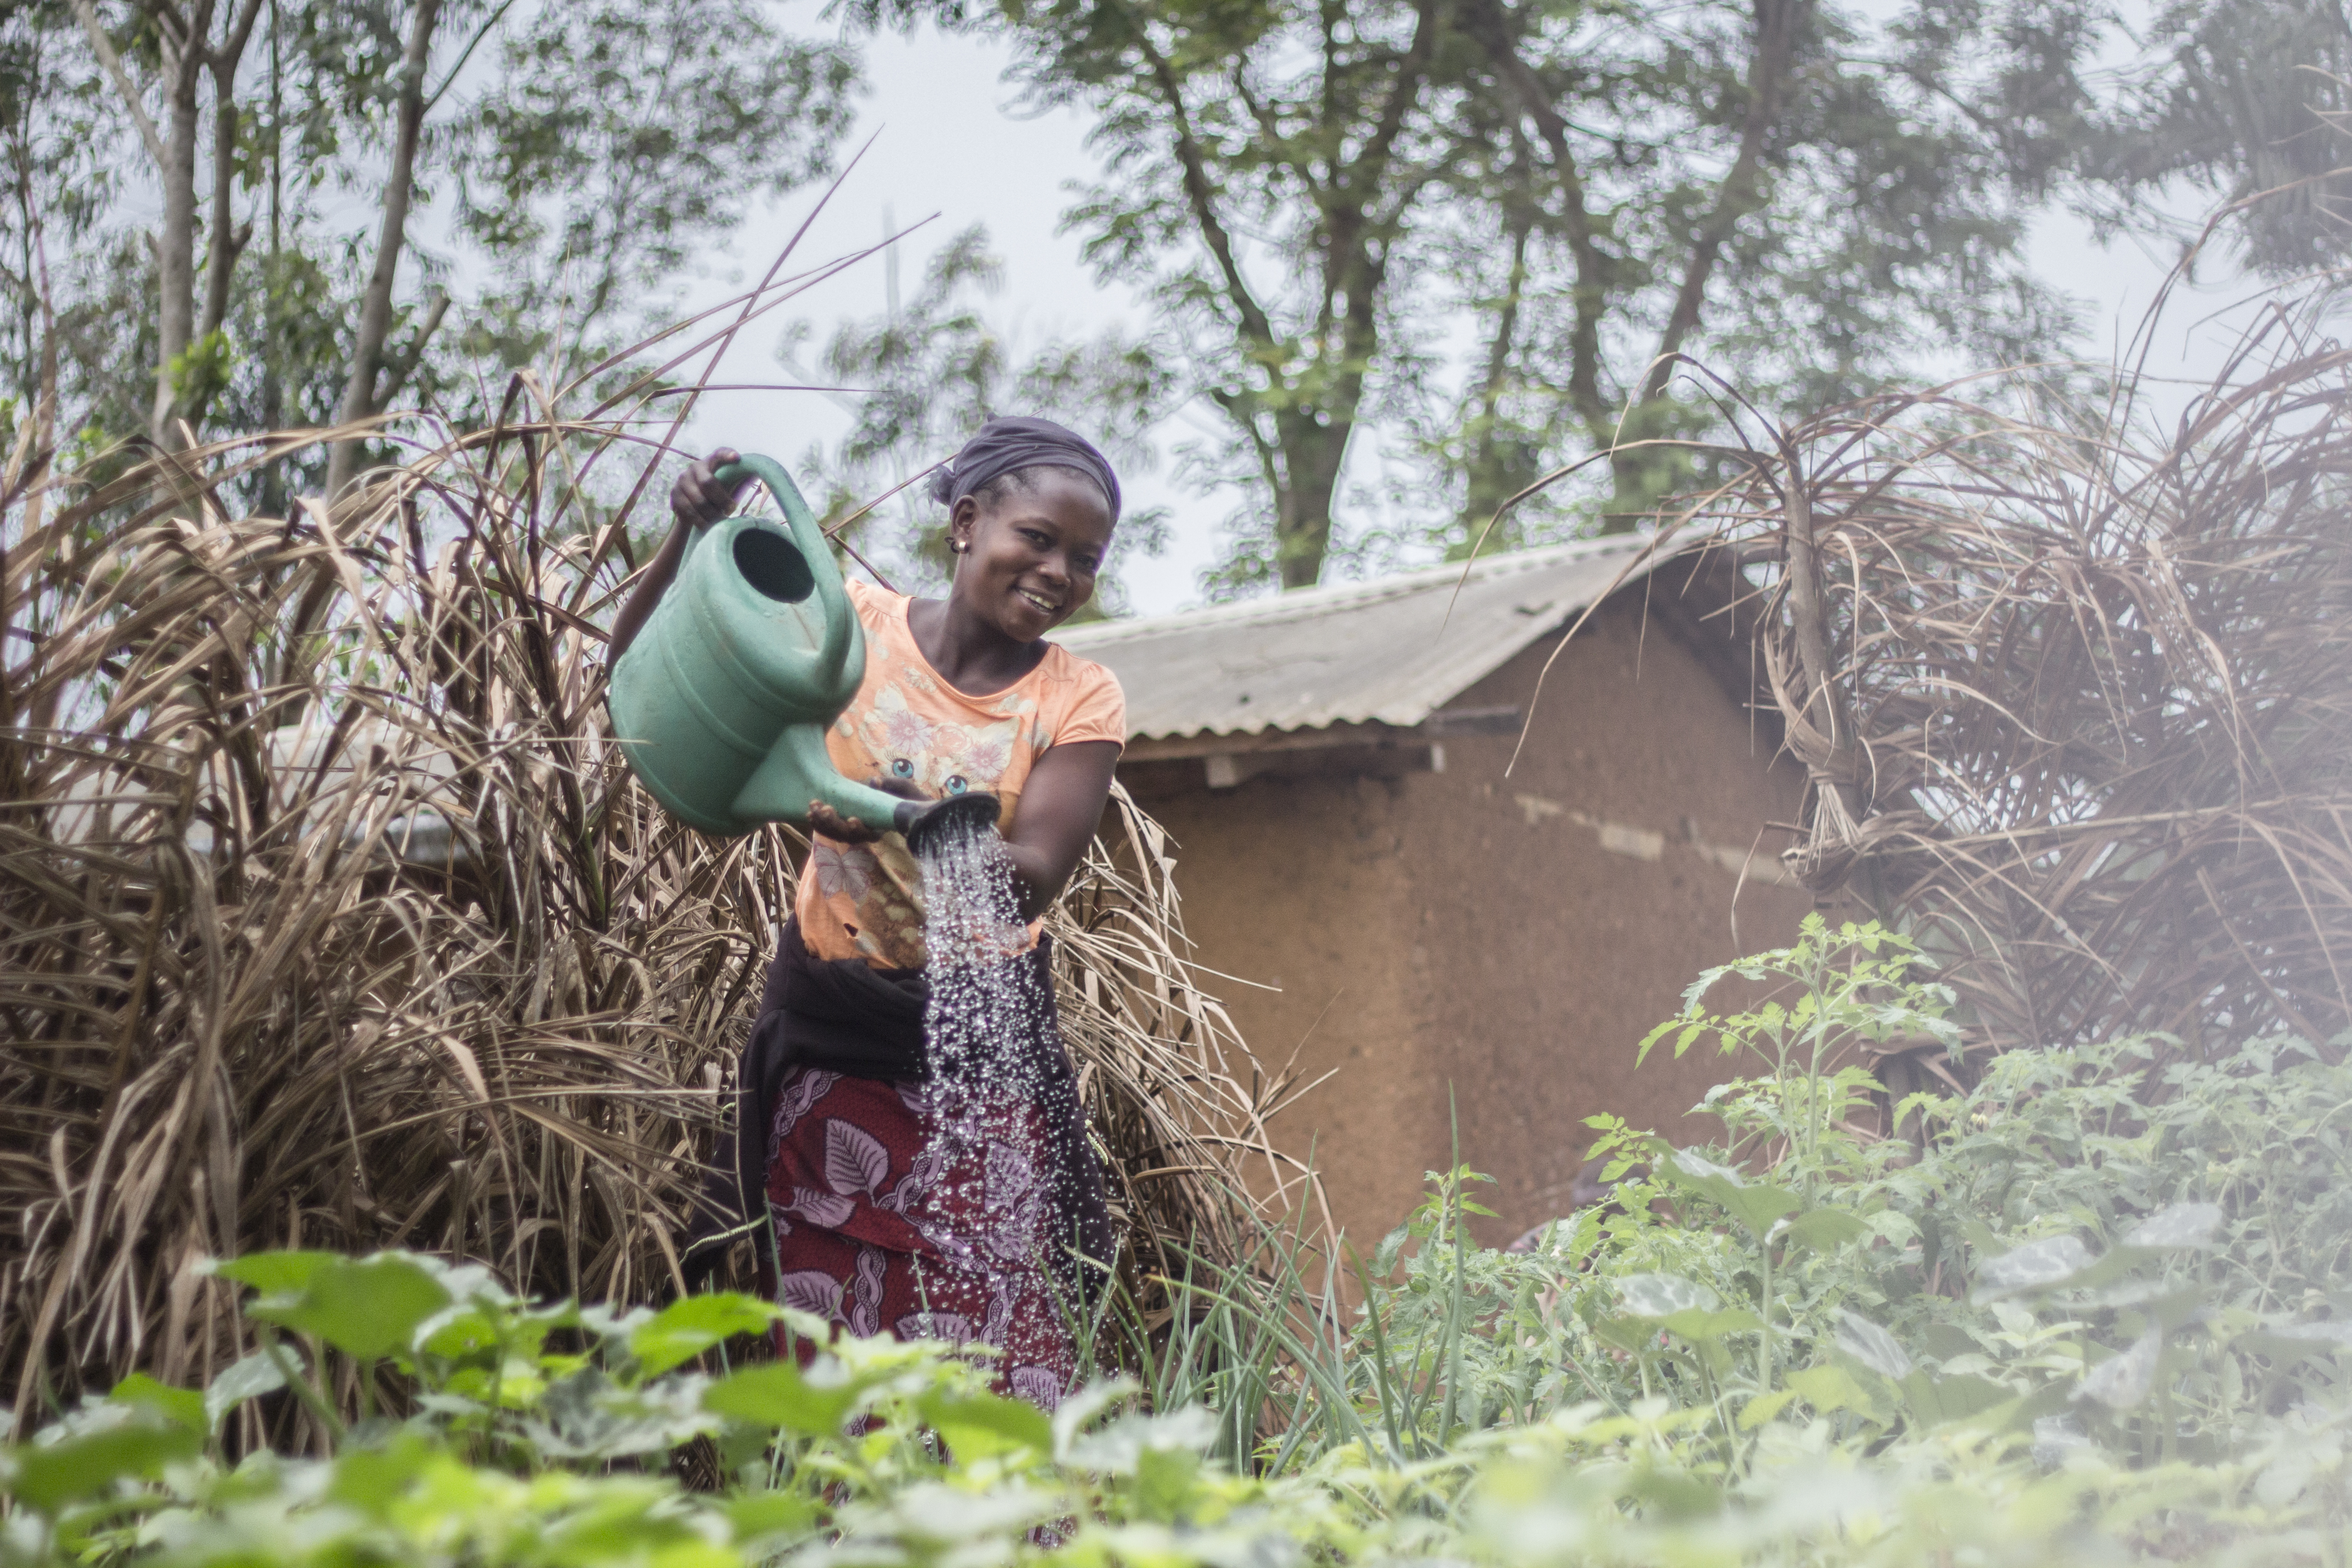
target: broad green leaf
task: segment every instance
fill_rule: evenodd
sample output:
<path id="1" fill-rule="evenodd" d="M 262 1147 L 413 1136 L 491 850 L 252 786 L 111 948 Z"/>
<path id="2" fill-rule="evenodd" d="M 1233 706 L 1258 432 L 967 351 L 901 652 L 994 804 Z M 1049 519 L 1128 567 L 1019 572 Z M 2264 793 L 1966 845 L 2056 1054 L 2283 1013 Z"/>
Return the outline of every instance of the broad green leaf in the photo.
<path id="1" fill-rule="evenodd" d="M 1057 1438 L 1064 1443 L 1065 1462 L 1075 1468 L 1102 1475 L 1137 1475 L 1147 1455 L 1160 1451 L 1201 1454 L 1216 1439 L 1219 1423 L 1212 1413 L 1197 1405 L 1187 1405 L 1164 1414 L 1129 1413 L 1094 1432 L 1076 1434 L 1063 1423 L 1063 1414 L 1076 1399 L 1085 1399 L 1096 1390 L 1083 1390 L 1055 1414 Z"/>
<path id="2" fill-rule="evenodd" d="M 864 1558 L 868 1563 L 915 1564 L 990 1563 L 1006 1561 L 1011 1540 L 1040 1521 L 1054 1517 L 1067 1507 L 1061 1492 L 1015 1485 L 978 1491 L 930 1481 L 904 1488 L 887 1505 L 863 1516 L 859 1534 L 869 1539 L 892 1536 L 931 1549 L 912 1552 L 899 1550 Z M 1156 1553 L 1142 1560 L 1159 1568 L 1201 1561 L 1202 1556 L 1191 1552 Z M 1115 1561 L 1129 1560 L 1123 1552 Z"/>
<path id="3" fill-rule="evenodd" d="M 1050 1457 L 1054 1449 L 1053 1426 L 1045 1413 L 1027 1401 L 989 1394 L 956 1395 L 932 1392 L 917 1403 L 924 1421 L 939 1432 L 958 1464 L 1028 1448 L 1042 1458 Z"/>
<path id="4" fill-rule="evenodd" d="M 1676 1468 L 1655 1463 L 1640 1465 L 1626 1480 L 1627 1495 L 1641 1500 L 1662 1520 L 1689 1521 L 1708 1518 L 1721 1511 L 1726 1499 L 1722 1490 Z"/>
<path id="5" fill-rule="evenodd" d="M 202 1405 L 208 1430 L 216 1430 L 226 1415 L 246 1401 L 284 1388 L 286 1379 L 277 1362 L 266 1353 L 258 1352 L 241 1359 L 213 1378 L 203 1393 Z"/>
<path id="6" fill-rule="evenodd" d="M 1898 1384 L 1913 1371 L 1913 1359 L 1885 1329 L 1851 1311 L 1842 1309 L 1837 1311 L 1834 1337 L 1837 1347 L 1873 1372 Z"/>
<path id="7" fill-rule="evenodd" d="M 2017 1397 L 2011 1390 L 1989 1379 L 1969 1373 L 1935 1378 L 1923 1369 L 1916 1369 L 1900 1383 L 1906 1401 L 1917 1419 L 1928 1426 L 1960 1420 L 1999 1408 Z"/>
<path id="8" fill-rule="evenodd" d="M 1870 1234 L 1870 1227 L 1860 1218 L 1843 1210 L 1822 1208 L 1799 1215 L 1788 1222 L 1784 1232 L 1792 1241 L 1818 1252 L 1828 1252 Z"/>
<path id="9" fill-rule="evenodd" d="M 2211 1248 L 2225 1217 L 2220 1206 L 2210 1203 L 2178 1203 L 2147 1216 L 2122 1239 L 2121 1246 L 2146 1250 Z"/>
<path id="10" fill-rule="evenodd" d="M 705 1384 L 699 1377 L 682 1377 L 634 1387 L 622 1386 L 592 1365 L 548 1387 L 521 1426 L 541 1458 L 596 1461 L 667 1450 L 710 1430 L 718 1424 L 699 1402 Z"/>
<path id="11" fill-rule="evenodd" d="M 799 1367 L 788 1362 L 774 1362 L 740 1372 L 713 1384 L 703 1393 L 703 1408 L 730 1418 L 813 1436 L 836 1434 L 864 1384 L 854 1380 L 825 1385 L 814 1384 Z"/>
<path id="12" fill-rule="evenodd" d="M 1097 1417 L 1114 1408 L 1119 1401 L 1139 1390 L 1139 1385 L 1130 1379 L 1122 1377 L 1090 1383 L 1069 1394 L 1052 1414 L 1055 1459 L 1066 1459 L 1074 1445 L 1087 1438 L 1087 1429 Z M 1187 1405 L 1186 1412 L 1198 1408 Z"/>
<path id="13" fill-rule="evenodd" d="M 1636 1273 L 1623 1276 L 1615 1282 L 1621 1310 L 1632 1316 L 1660 1322 L 1682 1311 L 1710 1311 L 1720 1306 L 1720 1298 L 1711 1288 L 1683 1277 L 1658 1273 Z"/>
<path id="14" fill-rule="evenodd" d="M 1874 1405 L 1868 1394 L 1851 1373 L 1836 1364 L 1826 1364 L 1791 1373 L 1784 1380 L 1787 1389 L 1811 1405 L 1816 1412 L 1825 1415 L 1840 1410 L 1854 1410 L 1869 1414 Z"/>
<path id="15" fill-rule="evenodd" d="M 1592 1324 L 1592 1332 L 1604 1342 L 1619 1350 L 1639 1353 L 1649 1353 L 1660 1348 L 1662 1331 L 1658 1321 L 1626 1315 L 1626 1317 L 1605 1317 Z"/>
<path id="16" fill-rule="evenodd" d="M 2136 1341 L 2128 1349 L 2097 1364 L 2083 1378 L 2077 1397 L 2094 1400 L 2116 1410 L 2132 1410 L 2147 1401 L 2153 1389 L 2163 1338 L 2161 1332 L 2151 1331 Z"/>
<path id="17" fill-rule="evenodd" d="M 2080 1238 L 2069 1234 L 2051 1237 L 2020 1246 L 1985 1262 L 1979 1267 L 1976 1294 L 1979 1300 L 1990 1301 L 2021 1293 L 2060 1287 L 2090 1267 L 2094 1260 Z"/>
<path id="18" fill-rule="evenodd" d="M 646 1377 L 656 1376 L 736 1335 L 765 1331 L 779 1318 L 782 1310 L 747 1295 L 726 1292 L 682 1298 L 629 1331 L 628 1344 Z"/>
<path id="19" fill-rule="evenodd" d="M 121 1479 L 154 1479 L 167 1463 L 194 1457 L 203 1446 L 199 1432 L 179 1422 L 143 1415 L 141 1419 L 74 1436 L 48 1445 L 19 1447 L 10 1451 L 15 1471 L 0 1490 L 38 1511 L 53 1515 L 66 1504 L 110 1489 Z"/>
<path id="20" fill-rule="evenodd" d="M 376 1518 L 382 1518 L 398 1499 L 407 1492 L 433 1455 L 427 1445 L 414 1433 L 400 1433 L 381 1447 L 354 1447 L 337 1458 L 328 1489 L 329 1498 Z"/>
<path id="21" fill-rule="evenodd" d="M 2266 1330 L 2258 1330 L 2240 1335 L 2233 1342 L 2256 1352 L 2294 1360 L 2323 1355 L 2352 1355 L 2352 1321 L 2330 1321 L 2283 1325 Z"/>
<path id="22" fill-rule="evenodd" d="M 579 1325 L 578 1313 L 566 1311 L 559 1322 L 551 1312 L 519 1312 L 507 1308 L 460 1302 L 426 1321 L 411 1342 L 417 1353 L 451 1361 L 470 1360 L 492 1363 L 505 1356 L 539 1354 L 551 1327 Z"/>
<path id="23" fill-rule="evenodd" d="M 1741 1409 L 1737 1422 L 1745 1430 L 1753 1430 L 1772 1418 L 1797 1396 L 1795 1390 L 1784 1387 L 1752 1398 Z"/>
<path id="24" fill-rule="evenodd" d="M 332 1265 L 311 1271 L 299 1289 L 265 1298 L 247 1307 L 247 1314 L 322 1340 L 359 1360 L 375 1360 L 408 1347 L 415 1329 L 451 1303 L 449 1293 L 434 1273 L 415 1259 L 390 1253 L 358 1260 L 335 1259 Z"/>
<path id="25" fill-rule="evenodd" d="M 1780 1187 L 1749 1182 L 1735 1169 L 1714 1163 L 1690 1150 L 1669 1150 L 1660 1162 L 1661 1173 L 1680 1186 L 1705 1196 L 1734 1215 L 1760 1243 L 1769 1234 L 1777 1221 L 1801 1206 L 1797 1194 Z"/>
<path id="26" fill-rule="evenodd" d="M 1733 1308 L 1712 1310 L 1693 1309 L 1677 1311 L 1663 1320 L 1661 1326 L 1676 1336 L 1698 1343 L 1713 1343 L 1731 1333 L 1757 1331 L 1764 1326 L 1756 1314 L 1743 1308 Z"/>
<path id="27" fill-rule="evenodd" d="M 799 1533 L 812 1527 L 819 1518 L 816 1500 L 787 1491 L 770 1489 L 734 1494 L 720 1504 L 739 1541 L 747 1542 L 767 1536 Z"/>
<path id="28" fill-rule="evenodd" d="M 195 1391 L 166 1385 L 146 1374 L 134 1373 L 120 1381 L 109 1394 L 111 1401 L 149 1410 L 175 1424 L 200 1433 L 209 1432 L 205 1395 Z"/>
<path id="29" fill-rule="evenodd" d="M 284 1250 L 249 1254 L 234 1259 L 212 1260 L 202 1270 L 247 1286 L 266 1297 L 290 1294 L 303 1289 L 320 1270 L 345 1261 L 341 1255 L 329 1252 Z"/>
<path id="30" fill-rule="evenodd" d="M 1139 1510 L 1145 1517 L 1165 1522 L 1176 1522 L 1192 1502 L 1196 1481 L 1202 1467 L 1202 1455 L 1197 1450 L 1152 1447 L 1139 1456 L 1134 1496 Z"/>

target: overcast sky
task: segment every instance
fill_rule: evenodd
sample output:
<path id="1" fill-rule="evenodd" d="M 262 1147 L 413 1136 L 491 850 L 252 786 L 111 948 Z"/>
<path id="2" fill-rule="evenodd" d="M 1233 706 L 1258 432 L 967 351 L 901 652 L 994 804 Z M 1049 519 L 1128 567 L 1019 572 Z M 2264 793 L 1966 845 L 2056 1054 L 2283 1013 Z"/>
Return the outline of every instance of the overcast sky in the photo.
<path id="1" fill-rule="evenodd" d="M 1099 289 L 1080 259 L 1076 237 L 1057 232 L 1072 184 L 1091 174 L 1084 117 L 1067 110 L 1036 117 L 1011 112 L 1014 93 L 999 79 L 1006 57 L 998 47 L 924 30 L 909 40 L 885 35 L 864 45 L 869 85 L 860 133 L 879 135 L 804 243 L 803 256 L 824 258 L 874 244 L 885 232 L 886 213 L 901 226 L 931 218 L 901 246 L 902 287 L 911 293 L 924 261 L 947 237 L 975 222 L 984 222 L 1006 267 L 1005 288 L 992 302 L 991 317 L 1024 343 L 1092 333 L 1119 322 L 1140 326 L 1139 303 L 1123 290 Z M 2105 359 L 2127 343 L 2173 259 L 2129 240 L 2101 248 L 2079 221 L 2054 215 L 2039 225 L 2030 253 L 2038 270 L 2088 307 L 2084 353 Z M 1165 458 L 1158 474 L 1121 474 L 1134 505 L 1168 504 L 1175 518 L 1171 548 L 1157 560 L 1129 560 L 1123 573 L 1133 609 L 1147 615 L 1200 602 L 1199 574 L 1216 558 L 1230 498 L 1192 496 L 1171 482 Z M 837 436 L 846 418 L 835 402 L 816 394 L 718 393 L 705 398 L 689 434 L 694 445 L 730 444 L 791 460 L 813 441 Z M 767 321 L 796 312 L 811 322 L 821 343 L 839 321 L 880 314 L 886 303 L 885 269 L 877 258 L 821 286 Z M 2150 367 L 2210 373 L 2231 328 L 2209 316 L 2234 294 L 2202 292 L 2199 308 L 2171 310 Z M 803 192 L 760 212 L 737 237 L 735 264 L 754 277 L 807 214 L 813 199 Z M 744 335 L 719 381 L 761 381 L 781 375 L 772 355 L 778 334 L 764 322 Z"/>

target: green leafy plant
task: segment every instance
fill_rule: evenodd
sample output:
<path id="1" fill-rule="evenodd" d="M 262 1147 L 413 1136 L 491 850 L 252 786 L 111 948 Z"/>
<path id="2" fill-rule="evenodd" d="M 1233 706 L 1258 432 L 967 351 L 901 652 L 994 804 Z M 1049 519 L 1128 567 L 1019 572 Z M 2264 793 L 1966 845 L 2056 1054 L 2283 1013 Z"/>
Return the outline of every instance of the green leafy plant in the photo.
<path id="1" fill-rule="evenodd" d="M 1113 1312 L 1143 1382 L 1099 1382 L 1048 1413 L 992 1392 L 985 1367 L 948 1344 L 834 1337 L 829 1324 L 738 1294 L 687 1298 L 657 1311 L 522 1301 L 483 1269 L 405 1254 L 264 1253 L 214 1266 L 242 1290 L 262 1348 L 194 1390 L 133 1374 L 0 1458 L 6 1565 L 637 1564 L 1068 1563 L 1190 1568 L 1236 1563 L 1843 1563 L 2342 1561 L 2352 1344 L 2342 1121 L 2352 1070 L 2306 1043 L 2267 1037 L 2201 1062 L 2147 1039 L 1998 1058 L 1967 1094 L 1906 1096 L 1885 1131 L 1858 1115 L 1877 1087 L 1851 1058 L 1857 1040 L 1944 1038 L 1945 994 L 1919 954 L 1880 931 L 1812 923 L 1794 946 L 1706 976 L 1672 1027 L 1769 1069 L 1713 1091 L 1723 1142 L 1685 1149 L 1605 1119 L 1601 1140 L 1618 1184 L 1517 1254 L 1476 1245 L 1478 1173 L 1457 1162 L 1353 1274 L 1354 1300 L 1317 1281 L 1303 1231 L 1265 1228 L 1244 1268 L 1192 1267 L 1164 1286 L 1172 1310 Z M 1733 979 L 1787 990 L 1738 1012 L 1706 1011 L 1713 986 Z M 804 1355 L 743 1354 L 780 1326 Z M 702 1455 L 703 1490 L 681 1483 L 683 1454 Z"/>

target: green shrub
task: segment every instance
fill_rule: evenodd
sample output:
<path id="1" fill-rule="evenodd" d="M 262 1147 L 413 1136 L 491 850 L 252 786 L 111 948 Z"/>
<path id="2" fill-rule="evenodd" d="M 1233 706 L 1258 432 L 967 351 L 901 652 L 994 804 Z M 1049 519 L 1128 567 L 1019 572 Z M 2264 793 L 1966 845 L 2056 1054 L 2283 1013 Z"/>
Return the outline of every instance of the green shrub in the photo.
<path id="1" fill-rule="evenodd" d="M 2347 1535 L 2344 1135 L 2352 1073 L 2303 1043 L 2268 1038 L 2200 1062 L 2149 1040 L 2003 1056 L 1968 1096 L 1915 1095 L 1895 1107 L 1897 1138 L 1858 1126 L 1874 1083 L 1851 1061 L 1857 1041 L 1950 1037 L 1946 996 L 1900 937 L 1811 921 L 1797 946 L 1706 974 L 1653 1042 L 1745 1053 L 1767 1070 L 1711 1093 L 1727 1143 L 1685 1150 L 1602 1118 L 1602 1142 L 1622 1178 L 1609 1207 L 1570 1216 L 1525 1256 L 1473 1244 L 1475 1172 L 1434 1173 L 1428 1201 L 1360 1268 L 1358 1309 L 1310 1289 L 1300 1237 L 1267 1236 L 1258 1268 L 1172 1282 L 1192 1307 L 1155 1336 L 1130 1323 L 1150 1383 L 1089 1388 L 1051 1416 L 989 1392 L 985 1372 L 944 1345 L 837 1339 L 810 1363 L 730 1363 L 730 1341 L 778 1324 L 822 1341 L 828 1325 L 741 1296 L 693 1297 L 656 1312 L 523 1303 L 482 1271 L 403 1255 L 263 1254 L 220 1265 L 271 1337 L 199 1392 L 133 1377 L 0 1458 L 9 1564 L 148 1563 L 205 1568 L 451 1563 L 706 1568 L 768 1561 L 985 1564 L 1053 1554 L 1081 1564 L 1496 1563 L 2073 1563 L 2105 1560 L 2344 1562 Z M 292 1432 L 289 1406 L 306 1408 L 323 1451 L 225 1453 L 224 1423 Z M 1727 1016 L 1704 1006 L 1717 983 L 1780 984 L 1783 1000 Z M 717 1490 L 688 1490 L 667 1466 L 687 1445 L 717 1458 Z"/>
<path id="2" fill-rule="evenodd" d="M 1261 1537 L 1287 1552 L 1340 1518 L 1303 1483 L 1270 1484 L 1202 1464 L 1202 1413 L 1142 1414 L 1118 1383 L 1082 1393 L 1053 1416 L 989 1391 L 986 1373 L 942 1344 L 844 1338 L 807 1366 L 769 1360 L 711 1374 L 693 1363 L 733 1337 L 782 1324 L 824 1342 L 825 1323 L 739 1294 L 687 1298 L 658 1312 L 525 1304 L 480 1270 L 397 1253 L 353 1260 L 316 1253 L 269 1253 L 220 1266 L 256 1292 L 247 1315 L 278 1330 L 267 1349 L 197 1393 L 133 1377 L 0 1460 L 14 1510 L 0 1551 L 12 1564 L 137 1560 L 187 1568 L 468 1563 L 576 1568 L 603 1563 L 720 1568 L 854 1540 L 861 1562 L 919 1563 L 1028 1552 L 1067 1533 L 1108 1561 L 1180 1531 L 1208 1542 L 1193 1555 L 1259 1552 Z M 245 1401 L 282 1393 L 310 1408 L 331 1437 L 326 1453 L 223 1455 L 222 1423 Z M 408 1414 L 338 1418 L 329 1386 L 339 1376 L 370 1391 L 395 1373 Z M 716 1493 L 689 1492 L 664 1469 L 664 1456 L 700 1439 L 714 1445 L 727 1485 Z"/>

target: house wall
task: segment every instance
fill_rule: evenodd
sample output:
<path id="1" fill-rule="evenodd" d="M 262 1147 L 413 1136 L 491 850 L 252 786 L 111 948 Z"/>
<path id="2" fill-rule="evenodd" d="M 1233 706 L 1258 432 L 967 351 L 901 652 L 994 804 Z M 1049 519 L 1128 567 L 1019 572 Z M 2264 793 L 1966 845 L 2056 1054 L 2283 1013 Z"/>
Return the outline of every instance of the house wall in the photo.
<path id="1" fill-rule="evenodd" d="M 1276 1123 L 1293 1153 L 1313 1152 L 1340 1224 L 1367 1240 L 1396 1224 L 1450 1156 L 1456 1114 L 1463 1162 L 1499 1178 L 1482 1232 L 1496 1242 L 1567 1209 L 1569 1186 L 1593 1136 L 1582 1119 L 1607 1110 L 1686 1141 L 1706 1136 L 1712 1123 L 1685 1114 L 1726 1070 L 1718 1061 L 1656 1055 L 1635 1072 L 1634 1048 L 1702 967 L 1789 941 L 1811 900 L 1798 888 L 1773 885 L 1779 835 L 1758 836 L 1765 821 L 1793 819 L 1801 781 L 1696 657 L 1628 595 L 1600 611 L 1567 648 L 1535 701 L 1549 638 L 1455 699 L 1452 707 L 1517 705 L 1537 714 L 1524 753 L 1505 777 L 1516 736 L 1447 738 L 1444 770 L 1373 778 L 1329 773 L 1254 778 L 1230 790 L 1208 791 L 1194 763 L 1173 792 L 1160 763 L 1147 803 L 1178 840 L 1178 885 L 1202 963 L 1243 982 L 1223 988 L 1235 1021 L 1263 1062 L 1326 1079 Z M 1738 867 L 1755 849 L 1744 889 Z"/>

